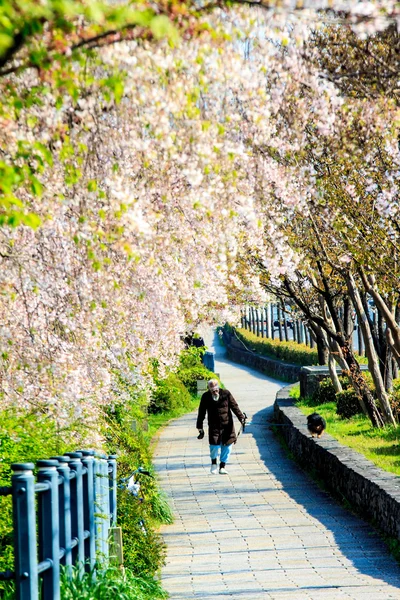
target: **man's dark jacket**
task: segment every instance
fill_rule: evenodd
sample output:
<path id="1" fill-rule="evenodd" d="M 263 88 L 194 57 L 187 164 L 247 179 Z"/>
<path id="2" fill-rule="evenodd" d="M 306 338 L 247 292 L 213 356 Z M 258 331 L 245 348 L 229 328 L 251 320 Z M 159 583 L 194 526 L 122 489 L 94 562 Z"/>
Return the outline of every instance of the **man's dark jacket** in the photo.
<path id="1" fill-rule="evenodd" d="M 237 441 L 233 421 L 232 410 L 242 424 L 245 418 L 233 396 L 227 389 L 220 389 L 218 402 L 213 399 L 210 391 L 205 392 L 201 398 L 196 425 L 197 429 L 202 429 L 204 420 L 207 412 L 208 419 L 209 435 L 209 443 L 212 445 L 221 445 L 219 444 L 229 445 Z"/>

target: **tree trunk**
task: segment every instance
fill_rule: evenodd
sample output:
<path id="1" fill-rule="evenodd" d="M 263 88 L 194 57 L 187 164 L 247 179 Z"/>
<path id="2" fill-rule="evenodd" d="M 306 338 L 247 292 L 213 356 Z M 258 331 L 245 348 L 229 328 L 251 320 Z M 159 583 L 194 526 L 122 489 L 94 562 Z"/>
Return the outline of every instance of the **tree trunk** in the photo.
<path id="1" fill-rule="evenodd" d="M 395 317 L 378 291 L 375 286 L 375 277 L 371 275 L 367 277 L 361 270 L 360 272 L 365 289 L 372 297 L 378 310 L 384 318 L 388 328 L 390 329 L 391 336 L 390 341 L 394 351 L 394 355 L 400 368 L 400 328 Z"/>
<path id="2" fill-rule="evenodd" d="M 320 332 L 319 332 L 314 329 L 314 331 L 316 339 L 318 355 L 318 359 L 319 365 L 327 365 L 328 363 L 329 351 L 326 341 L 322 336 Z"/>
<path id="3" fill-rule="evenodd" d="M 300 322 L 297 318 L 296 322 L 296 326 L 297 342 L 299 345 L 301 342 L 301 335 Z"/>
<path id="4" fill-rule="evenodd" d="M 341 348 L 345 359 L 349 367 L 349 371 L 348 372 L 351 383 L 359 398 L 360 404 L 363 410 L 369 417 L 373 426 L 376 427 L 382 427 L 384 423 L 378 410 L 371 392 L 368 387 L 364 378 L 363 378 L 359 364 L 355 358 L 353 352 L 348 343 L 345 343 Z"/>
<path id="5" fill-rule="evenodd" d="M 315 337 L 313 332 L 311 328 L 309 327 L 310 346 L 310 347 L 312 350 L 315 346 Z"/>
<path id="6" fill-rule="evenodd" d="M 321 337 L 318 333 L 318 328 L 323 329 L 331 340 L 336 342 L 339 346 L 344 360 L 348 367 L 347 373 L 359 399 L 361 408 L 368 417 L 374 427 L 379 427 L 383 425 L 383 420 L 377 408 L 372 394 L 367 385 L 365 380 L 362 376 L 359 364 L 356 360 L 348 339 L 344 331 L 338 331 L 335 324 L 333 328 L 321 309 L 321 314 L 317 314 L 305 303 L 303 299 L 294 289 L 291 282 L 288 278 L 284 278 L 283 282 L 286 290 L 292 299 L 303 313 L 312 327 L 317 339 L 318 346 L 318 350 L 323 352 L 326 351 L 326 345 L 321 342 Z M 325 295 L 331 293 L 328 288 Z"/>
<path id="7" fill-rule="evenodd" d="M 336 369 L 336 362 L 331 352 L 329 352 L 328 363 L 329 371 L 332 382 L 333 385 L 336 393 L 339 393 L 343 391 Z"/>
<path id="8" fill-rule="evenodd" d="M 386 358 L 384 368 L 384 381 L 385 389 L 388 393 L 392 390 L 393 384 L 393 370 L 392 366 L 393 362 L 393 357 L 391 349 L 388 346 L 386 354 Z"/>
<path id="9" fill-rule="evenodd" d="M 289 341 L 288 328 L 286 315 L 284 302 L 282 300 L 282 309 L 283 319 L 284 333 L 285 341 L 287 342 Z"/>
<path id="10" fill-rule="evenodd" d="M 359 325 L 361 326 L 364 339 L 366 353 L 368 360 L 369 370 L 372 376 L 379 403 L 383 411 L 384 419 L 386 423 L 395 425 L 395 421 L 381 375 L 380 368 L 372 337 L 368 320 L 365 312 L 362 303 L 357 286 L 351 273 L 346 276 L 348 289 L 357 313 Z"/>

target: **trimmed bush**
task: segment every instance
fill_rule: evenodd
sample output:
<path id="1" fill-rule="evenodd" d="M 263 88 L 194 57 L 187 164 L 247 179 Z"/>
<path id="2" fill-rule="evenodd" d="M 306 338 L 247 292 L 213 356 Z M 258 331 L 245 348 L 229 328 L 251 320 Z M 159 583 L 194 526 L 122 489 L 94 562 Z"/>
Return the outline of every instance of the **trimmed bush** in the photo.
<path id="1" fill-rule="evenodd" d="M 204 367 L 200 365 L 196 368 L 184 369 L 179 370 L 178 374 L 180 379 L 186 387 L 190 392 L 191 394 L 196 395 L 197 393 L 197 380 L 207 380 L 214 378 L 219 379 L 215 374 Z"/>
<path id="2" fill-rule="evenodd" d="M 171 373 L 164 379 L 156 381 L 156 387 L 152 394 L 148 411 L 151 414 L 156 414 L 162 412 L 170 411 L 190 403 L 191 399 L 190 390 L 189 386 L 186 387 L 184 382 L 174 373 Z"/>
<path id="3" fill-rule="evenodd" d="M 317 404 L 321 404 L 331 402 L 336 402 L 336 394 L 335 389 L 331 380 L 328 376 L 327 378 L 321 380 L 317 389 L 314 393 L 312 397 L 313 403 Z"/>
<path id="4" fill-rule="evenodd" d="M 340 393 L 336 394 L 337 409 L 335 410 L 340 417 L 348 419 L 358 414 L 362 414 L 360 403 L 355 392 L 352 388 L 344 390 Z"/>
<path id="5" fill-rule="evenodd" d="M 303 366 L 318 365 L 318 353 L 316 348 L 312 349 L 304 344 L 299 344 L 293 341 L 286 342 L 275 339 L 263 338 L 258 337 L 249 331 L 244 329 L 235 329 L 237 337 L 244 342 L 248 349 L 259 354 L 284 361 L 293 364 L 299 364 Z"/>

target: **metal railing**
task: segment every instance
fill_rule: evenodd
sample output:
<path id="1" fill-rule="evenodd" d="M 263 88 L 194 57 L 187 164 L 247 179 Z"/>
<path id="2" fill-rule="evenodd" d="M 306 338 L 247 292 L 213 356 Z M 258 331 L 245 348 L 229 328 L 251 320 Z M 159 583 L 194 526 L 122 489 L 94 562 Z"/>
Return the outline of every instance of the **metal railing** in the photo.
<path id="1" fill-rule="evenodd" d="M 33 473 L 34 463 L 18 463 L 11 466 L 13 471 L 11 487 L 0 488 L 0 496 L 12 495 L 14 540 L 14 571 L 8 570 L 0 574 L 0 580 L 15 580 L 16 600 L 38 600 L 40 595 L 41 600 L 60 600 L 60 567 L 64 566 L 67 571 L 74 565 L 87 570 L 93 569 L 98 558 L 108 559 L 109 553 L 109 528 L 116 525 L 117 499 L 116 459 L 114 455 L 107 457 L 90 450 L 83 450 L 45 460 L 37 461 L 37 480 Z"/>

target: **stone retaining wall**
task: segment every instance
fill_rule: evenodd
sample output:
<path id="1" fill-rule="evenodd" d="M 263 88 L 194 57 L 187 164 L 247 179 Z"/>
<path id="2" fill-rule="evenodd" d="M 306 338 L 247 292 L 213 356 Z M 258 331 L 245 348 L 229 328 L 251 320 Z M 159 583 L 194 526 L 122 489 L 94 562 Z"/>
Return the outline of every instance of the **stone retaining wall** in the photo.
<path id="1" fill-rule="evenodd" d="M 226 331 L 223 331 L 223 340 L 227 350 L 227 357 L 233 361 L 238 363 L 243 364 L 260 371 L 274 378 L 289 382 L 295 382 L 299 380 L 301 366 L 262 356 L 246 349 L 241 341 L 233 335 L 229 335 Z"/>
<path id="2" fill-rule="evenodd" d="M 326 433 L 320 438 L 312 438 L 306 427 L 306 417 L 299 409 L 294 406 L 294 401 L 289 395 L 291 386 L 287 386 L 277 393 L 274 409 L 275 420 L 290 450 L 300 463 L 309 469 L 314 470 L 332 492 L 337 496 L 346 498 L 361 514 L 370 518 L 387 534 L 400 539 L 400 477 L 382 470 L 357 452 L 343 445 Z"/>

